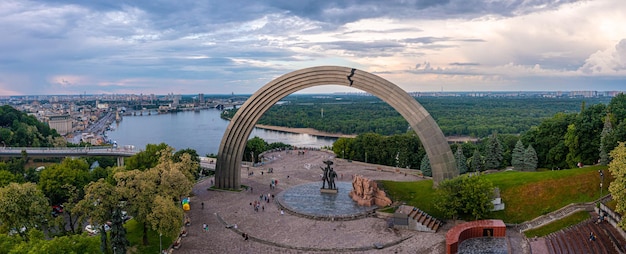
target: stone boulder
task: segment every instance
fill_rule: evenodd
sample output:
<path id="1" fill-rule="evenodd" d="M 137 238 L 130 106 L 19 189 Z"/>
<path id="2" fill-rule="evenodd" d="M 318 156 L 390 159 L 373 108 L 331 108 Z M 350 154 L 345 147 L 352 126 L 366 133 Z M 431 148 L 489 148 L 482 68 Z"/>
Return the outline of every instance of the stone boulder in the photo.
<path id="1" fill-rule="evenodd" d="M 386 195 L 384 191 L 379 189 L 376 182 L 370 179 L 364 177 L 360 175 L 355 175 L 352 182 L 353 190 L 349 194 L 350 197 L 357 202 L 358 205 L 363 206 L 370 206 L 375 205 L 381 207 L 389 206 L 392 202 Z"/>

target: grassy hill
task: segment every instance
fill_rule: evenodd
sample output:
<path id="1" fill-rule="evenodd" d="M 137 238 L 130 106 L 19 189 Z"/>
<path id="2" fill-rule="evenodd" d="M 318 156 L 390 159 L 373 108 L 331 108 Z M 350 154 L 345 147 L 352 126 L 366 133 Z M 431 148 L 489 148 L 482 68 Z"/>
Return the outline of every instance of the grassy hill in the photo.
<path id="1" fill-rule="evenodd" d="M 507 171 L 484 175 L 488 180 L 492 181 L 494 185 L 500 189 L 502 199 L 506 206 L 505 210 L 492 213 L 490 217 L 503 220 L 508 223 L 521 223 L 556 210 L 571 203 L 589 202 L 596 200 L 600 197 L 600 179 L 598 170 L 603 170 L 604 174 L 603 195 L 608 194 L 608 187 L 613 178 L 603 165 L 581 168 L 555 171 L 529 172 Z M 391 198 L 395 201 L 402 201 L 410 205 L 415 206 L 438 218 L 444 217 L 434 206 L 435 198 L 432 180 L 424 180 L 426 181 L 405 182 L 381 181 L 382 186 Z"/>

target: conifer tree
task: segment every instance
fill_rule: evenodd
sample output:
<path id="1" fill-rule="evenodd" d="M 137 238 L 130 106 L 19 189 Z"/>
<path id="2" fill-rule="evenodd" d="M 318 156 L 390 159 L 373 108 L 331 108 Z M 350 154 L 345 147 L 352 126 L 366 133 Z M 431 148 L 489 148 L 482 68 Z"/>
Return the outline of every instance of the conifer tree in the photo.
<path id="1" fill-rule="evenodd" d="M 471 159 L 471 168 L 473 172 L 478 172 L 482 171 L 483 167 L 482 157 L 478 149 L 476 149 L 473 154 L 473 155 Z"/>
<path id="2" fill-rule="evenodd" d="M 464 155 L 462 150 L 462 146 L 460 144 L 457 148 L 455 155 L 455 159 L 457 168 L 459 170 L 459 174 L 463 174 L 467 172 L 467 159 Z"/>
<path id="3" fill-rule="evenodd" d="M 524 170 L 533 171 L 537 169 L 538 162 L 538 158 L 536 152 L 532 146 L 533 145 L 529 145 L 527 149 L 525 150 L 524 155 Z"/>
<path id="4" fill-rule="evenodd" d="M 610 113 L 606 116 L 603 129 L 601 133 L 600 141 L 599 154 L 599 163 L 602 165 L 608 165 L 609 161 L 609 156 L 608 152 L 610 145 L 609 146 L 610 140 L 610 134 L 611 136 L 613 130 L 612 125 L 610 119 Z"/>
<path id="5" fill-rule="evenodd" d="M 126 237 L 126 230 L 123 225 L 124 223 L 124 216 L 120 207 L 119 206 L 114 209 L 112 220 L 112 225 L 110 235 L 112 248 L 114 253 L 118 253 L 122 254 L 126 253 L 127 249 L 126 247 L 130 245 Z"/>
<path id="6" fill-rule="evenodd" d="M 525 150 L 523 144 L 521 140 L 518 140 L 513 150 L 512 155 L 511 164 L 515 170 L 519 170 L 522 171 L 526 169 L 525 160 Z"/>
<path id="7" fill-rule="evenodd" d="M 429 159 L 427 155 L 424 155 L 424 156 L 421 162 L 420 169 L 425 177 L 426 176 L 432 177 L 432 170 L 431 165 Z"/>
<path id="8" fill-rule="evenodd" d="M 484 165 L 485 169 L 499 169 L 501 166 L 503 158 L 503 148 L 501 143 L 497 136 L 497 133 L 494 132 L 490 137 L 486 146 L 485 156 L 485 160 Z"/>

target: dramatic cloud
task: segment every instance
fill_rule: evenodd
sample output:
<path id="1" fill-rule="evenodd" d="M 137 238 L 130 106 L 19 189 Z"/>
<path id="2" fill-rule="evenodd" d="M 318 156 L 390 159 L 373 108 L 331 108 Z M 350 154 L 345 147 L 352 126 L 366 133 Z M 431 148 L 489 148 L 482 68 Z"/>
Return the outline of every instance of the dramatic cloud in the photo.
<path id="1" fill-rule="evenodd" d="M 622 77 L 626 76 L 626 39 L 622 39 L 614 48 L 610 48 L 602 51 L 599 51 L 593 54 L 586 60 L 584 65 L 580 69 L 583 73 L 591 75 L 613 75 Z"/>
<path id="2" fill-rule="evenodd" d="M 0 2 L 0 53 L 0 95 L 107 93 L 252 93 L 274 78 L 294 70 L 319 65 L 337 65 L 354 67 L 377 74 L 409 91 L 470 90 L 570 90 L 592 89 L 621 90 L 626 79 L 626 22 L 626 1 L 616 0 L 579 1 L 571 0 L 492 1 L 488 0 L 374 0 L 322 1 L 313 0 L 209 1 L 182 0 L 178 1 L 146 1 L 6 0 Z M 306 92 L 347 91 L 341 87 L 310 89 Z"/>

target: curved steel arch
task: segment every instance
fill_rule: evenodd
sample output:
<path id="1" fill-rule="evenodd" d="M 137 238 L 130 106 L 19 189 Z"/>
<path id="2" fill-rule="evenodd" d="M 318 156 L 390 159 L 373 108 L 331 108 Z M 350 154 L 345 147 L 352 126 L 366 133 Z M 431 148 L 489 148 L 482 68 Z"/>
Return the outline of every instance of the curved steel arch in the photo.
<path id="1" fill-rule="evenodd" d="M 334 66 L 320 66 L 293 71 L 273 80 L 261 88 L 246 101 L 231 120 L 226 130 L 220 145 L 216 167 L 215 184 L 217 188 L 226 189 L 240 189 L 240 166 L 248 138 L 258 120 L 268 109 L 285 96 L 306 88 L 323 85 L 340 85 L 353 87 L 365 91 L 378 97 L 390 105 L 404 117 L 421 140 L 431 163 L 435 186 L 442 180 L 452 178 L 458 175 L 453 154 L 441 130 L 429 113 L 410 95 L 394 84 L 382 78 L 370 73 L 346 67 Z"/>

